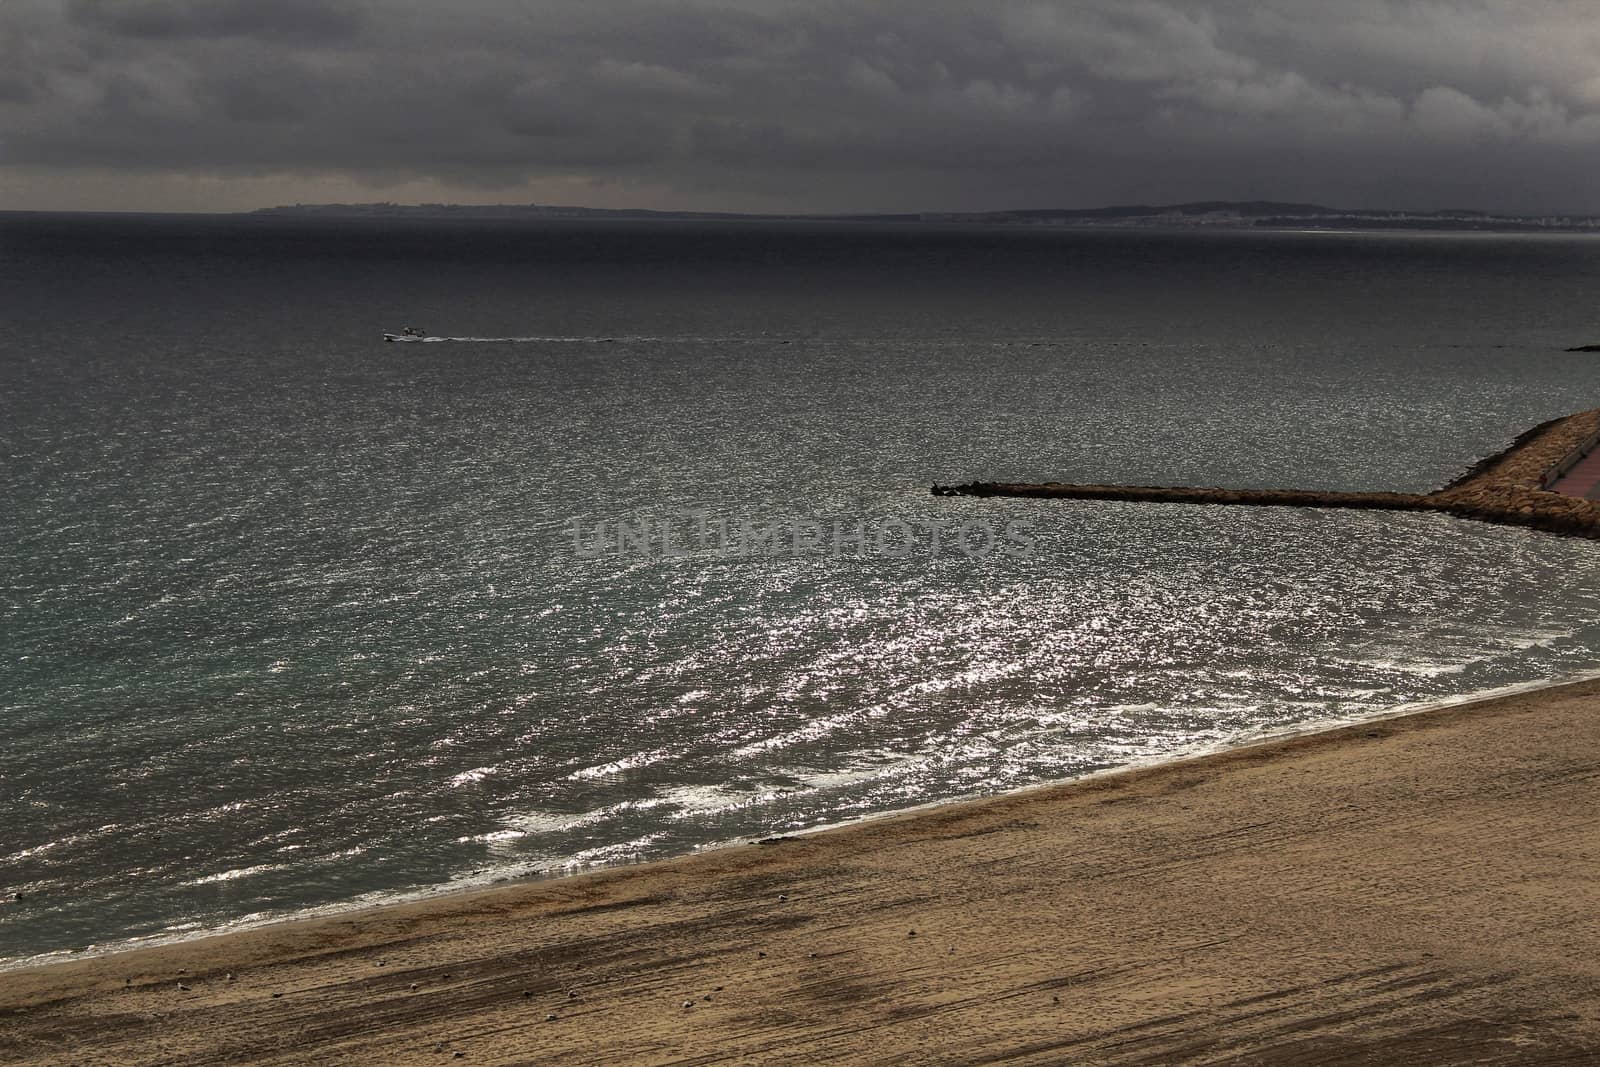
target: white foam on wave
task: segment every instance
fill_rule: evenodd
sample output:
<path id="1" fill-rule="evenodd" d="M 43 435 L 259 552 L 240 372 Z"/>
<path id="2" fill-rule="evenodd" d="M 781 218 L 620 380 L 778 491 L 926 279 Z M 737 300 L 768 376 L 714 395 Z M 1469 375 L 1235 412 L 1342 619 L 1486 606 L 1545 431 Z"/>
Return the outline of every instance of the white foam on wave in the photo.
<path id="1" fill-rule="evenodd" d="M 235 881 L 244 878 L 274 870 L 283 869 L 284 865 L 280 864 L 264 864 L 254 866 L 234 869 L 204 876 L 181 883 L 182 886 L 197 886 Z"/>
<path id="2" fill-rule="evenodd" d="M 499 766 L 485 766 L 466 771 L 458 774 L 449 779 L 447 783 L 450 787 L 460 787 L 481 781 L 499 772 Z"/>
<path id="3" fill-rule="evenodd" d="M 673 755 L 672 749 L 660 748 L 654 750 L 636 753 L 610 762 L 578 769 L 567 776 L 569 780 L 583 780 L 608 777 L 663 761 Z"/>
<path id="4" fill-rule="evenodd" d="M 544 867 L 532 856 L 490 865 L 457 876 L 446 883 L 399 892 L 391 890 L 372 891 L 338 903 L 284 912 L 258 912 L 205 928 L 191 921 L 175 924 L 159 934 L 88 946 L 78 951 L 54 952 L 0 962 L 0 973 L 32 966 L 105 955 L 135 948 L 202 939 L 291 921 L 350 913 L 377 906 L 438 898 L 516 879 L 526 881 L 567 875 L 636 862 L 659 834 L 647 834 L 629 841 L 614 843 L 545 861 Z M 1361 708 L 1284 728 L 1241 731 L 1225 739 L 1144 756 L 1113 767 L 1054 781 L 1027 784 L 999 793 L 968 793 L 881 812 L 867 813 L 809 827 L 780 831 L 791 836 L 807 836 L 836 828 L 905 815 L 992 795 L 1016 795 L 1078 781 L 1102 778 L 1290 738 L 1327 732 L 1362 722 L 1376 722 L 1599 679 L 1600 668 L 1549 680 L 1512 684 L 1448 697 L 1393 706 L 1380 710 Z M 570 815 L 531 813 L 511 820 L 534 832 L 558 831 L 603 818 L 608 810 Z M 695 853 L 752 844 L 751 837 L 739 837 L 695 845 Z M 837 786 L 852 772 L 813 775 L 802 787 Z M 863 767 L 858 772 L 863 778 L 873 776 Z M 659 798 L 639 806 L 662 803 Z M 340 855 L 362 852 L 358 847 Z"/>
<path id="5" fill-rule="evenodd" d="M 760 739 L 735 748 L 728 754 L 733 758 L 743 760 L 774 751 L 816 742 L 849 726 L 880 718 L 888 712 L 888 708 L 881 704 L 865 708 L 853 709 L 828 716 L 811 720 L 796 728 L 783 733 Z"/>

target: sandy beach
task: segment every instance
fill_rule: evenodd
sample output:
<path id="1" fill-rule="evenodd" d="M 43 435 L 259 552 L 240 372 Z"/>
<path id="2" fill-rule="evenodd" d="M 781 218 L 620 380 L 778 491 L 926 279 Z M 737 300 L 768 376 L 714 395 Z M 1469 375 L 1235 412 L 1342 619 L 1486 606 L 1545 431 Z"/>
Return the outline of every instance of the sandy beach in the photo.
<path id="1" fill-rule="evenodd" d="M 0 1060 L 23 1063 L 765 1063 L 866 1062 L 1149 1064 L 1200 1063 L 1600 1063 L 1600 682 L 1587 682 L 1279 741 L 1173 764 L 666 862 L 292 923 L 0 976 Z"/>

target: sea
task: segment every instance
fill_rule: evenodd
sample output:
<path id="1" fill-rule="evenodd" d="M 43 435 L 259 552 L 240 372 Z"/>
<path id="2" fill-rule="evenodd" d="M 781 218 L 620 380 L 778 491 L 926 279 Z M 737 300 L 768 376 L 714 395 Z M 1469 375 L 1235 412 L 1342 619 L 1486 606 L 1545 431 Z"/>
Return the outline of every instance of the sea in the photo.
<path id="1" fill-rule="evenodd" d="M 983 796 L 1600 669 L 1600 545 L 1435 515 L 935 497 L 929 486 L 988 479 L 1425 492 L 1545 419 L 1600 405 L 1600 358 L 1563 349 L 1599 340 L 1600 240 L 1590 236 L 1113 229 L 924 224 L 0 214 L 0 965 L 19 965 L 519 878 L 555 876 L 798 832 L 952 799 Z M 384 343 L 406 324 L 448 341 Z"/>

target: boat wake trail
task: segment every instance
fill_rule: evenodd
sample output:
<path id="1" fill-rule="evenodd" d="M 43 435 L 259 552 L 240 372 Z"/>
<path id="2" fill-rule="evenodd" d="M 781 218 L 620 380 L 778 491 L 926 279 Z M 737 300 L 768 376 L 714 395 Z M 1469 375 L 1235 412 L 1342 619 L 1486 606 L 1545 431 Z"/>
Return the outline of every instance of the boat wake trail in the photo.
<path id="1" fill-rule="evenodd" d="M 680 343 L 701 344 L 724 343 L 758 343 L 789 344 L 790 340 L 730 337 L 637 336 L 523 336 L 501 337 L 459 336 L 419 336 L 385 335 L 385 341 L 412 343 L 503 344 L 595 344 Z"/>
<path id="2" fill-rule="evenodd" d="M 646 343 L 697 344 L 788 345 L 820 340 L 816 338 L 797 337 L 787 338 L 738 336 L 651 336 L 647 335 L 533 336 L 491 337 L 469 336 L 410 336 L 385 334 L 386 341 L 417 343 L 492 344 L 642 344 Z M 923 347 L 973 347 L 971 342 L 936 339 L 830 338 L 827 342 L 837 344 L 879 344 L 890 343 Z M 988 347 L 1060 347 L 1067 343 L 1059 340 L 1010 339 L 986 342 Z"/>

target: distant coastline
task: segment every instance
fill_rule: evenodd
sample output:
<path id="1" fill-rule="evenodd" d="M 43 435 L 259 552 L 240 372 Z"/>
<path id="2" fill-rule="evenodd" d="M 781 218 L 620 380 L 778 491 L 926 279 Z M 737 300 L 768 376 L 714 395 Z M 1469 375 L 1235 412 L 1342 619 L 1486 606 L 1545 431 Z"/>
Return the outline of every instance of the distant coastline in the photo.
<path id="1" fill-rule="evenodd" d="M 970 212 L 826 214 L 788 213 L 761 214 L 615 209 L 533 204 L 468 205 L 439 203 L 405 204 L 386 202 L 282 205 L 245 213 L 254 216 L 309 217 L 643 220 L 680 221 L 814 221 L 888 223 L 953 223 L 1090 228 L 1128 228 L 1157 227 L 1514 232 L 1600 232 L 1600 215 L 1515 215 L 1463 209 L 1416 212 L 1385 209 L 1344 209 L 1308 204 L 1267 201 L 1204 201 L 1161 206 L 1124 205 L 1085 209 L 1035 209 Z"/>

